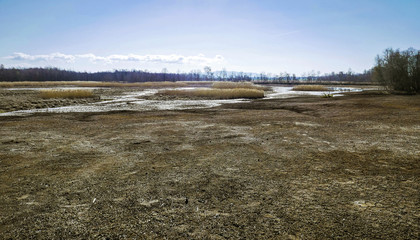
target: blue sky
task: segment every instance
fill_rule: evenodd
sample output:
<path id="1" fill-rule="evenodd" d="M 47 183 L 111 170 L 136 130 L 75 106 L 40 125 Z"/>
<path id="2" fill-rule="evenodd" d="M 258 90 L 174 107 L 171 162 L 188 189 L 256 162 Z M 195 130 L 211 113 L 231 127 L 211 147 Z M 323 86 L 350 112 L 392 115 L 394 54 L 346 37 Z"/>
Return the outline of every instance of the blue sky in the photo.
<path id="1" fill-rule="evenodd" d="M 420 49 L 420 21 L 418 15 L 420 0 L 252 0 L 148 0 L 141 1 L 125 0 L 114 1 L 108 0 L 66 0 L 60 1 L 38 0 L 0 0 L 0 62 L 7 67 L 44 67 L 49 66 L 81 71 L 96 71 L 120 69 L 160 71 L 164 68 L 172 72 L 187 72 L 209 66 L 215 71 L 223 68 L 234 71 L 277 73 L 288 71 L 300 75 L 311 71 L 330 72 L 346 71 L 351 68 L 355 73 L 373 67 L 375 56 L 388 47 L 404 49 L 411 47 Z"/>

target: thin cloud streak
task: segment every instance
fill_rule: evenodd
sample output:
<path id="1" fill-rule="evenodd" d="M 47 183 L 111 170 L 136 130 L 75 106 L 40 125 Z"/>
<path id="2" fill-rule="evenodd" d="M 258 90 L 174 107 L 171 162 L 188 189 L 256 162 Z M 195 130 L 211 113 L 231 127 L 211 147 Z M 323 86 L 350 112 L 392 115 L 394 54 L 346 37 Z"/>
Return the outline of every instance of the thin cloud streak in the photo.
<path id="1" fill-rule="evenodd" d="M 33 62 L 40 61 L 48 61 L 46 62 L 55 61 L 74 62 L 81 59 L 86 59 L 92 62 L 102 62 L 106 63 L 125 62 L 134 62 L 155 63 L 178 64 L 200 64 L 198 65 L 220 63 L 225 61 L 224 57 L 220 55 L 216 55 L 215 57 L 211 58 L 207 57 L 203 54 L 199 54 L 194 56 L 186 56 L 173 54 L 169 55 L 140 55 L 132 54 L 122 55 L 118 54 L 110 55 L 105 57 L 101 56 L 97 56 L 91 53 L 85 54 L 71 55 L 60 53 L 53 53 L 46 55 L 31 55 L 17 52 L 10 56 L 4 57 L 7 59 L 17 61 L 29 61 Z"/>

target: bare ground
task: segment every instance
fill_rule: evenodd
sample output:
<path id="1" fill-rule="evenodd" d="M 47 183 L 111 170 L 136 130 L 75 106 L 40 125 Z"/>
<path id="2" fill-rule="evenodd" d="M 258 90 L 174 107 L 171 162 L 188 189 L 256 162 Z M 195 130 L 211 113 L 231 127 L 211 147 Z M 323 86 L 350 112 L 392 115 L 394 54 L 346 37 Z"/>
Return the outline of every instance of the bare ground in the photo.
<path id="1" fill-rule="evenodd" d="M 307 97 L 288 99 L 257 100 L 247 103 L 225 105 L 218 108 L 177 111 L 41 114 L 24 117 L 0 117 L 0 236 L 4 239 L 45 238 L 49 239 L 116 238 L 249 239 L 419 239 L 420 228 L 420 96 L 351 94 L 344 97 L 331 98 Z"/>

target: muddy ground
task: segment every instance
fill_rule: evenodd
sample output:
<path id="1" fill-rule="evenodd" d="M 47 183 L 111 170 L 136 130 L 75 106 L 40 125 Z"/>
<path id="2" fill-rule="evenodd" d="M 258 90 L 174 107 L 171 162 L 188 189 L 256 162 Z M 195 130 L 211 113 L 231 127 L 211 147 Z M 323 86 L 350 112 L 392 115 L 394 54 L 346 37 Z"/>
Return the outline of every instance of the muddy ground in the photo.
<path id="1" fill-rule="evenodd" d="M 120 112 L 96 113 L 67 113 L 63 114 L 43 113 L 22 117 L 0 116 L 0 235 L 2 239 L 25 239 L 32 238 L 55 239 L 119 239 L 123 238 L 138 239 L 381 239 L 419 239 L 420 228 L 420 96 L 381 95 L 361 93 L 333 98 L 307 97 L 285 99 L 255 100 L 251 102 L 225 105 L 216 108 L 174 111 Z"/>

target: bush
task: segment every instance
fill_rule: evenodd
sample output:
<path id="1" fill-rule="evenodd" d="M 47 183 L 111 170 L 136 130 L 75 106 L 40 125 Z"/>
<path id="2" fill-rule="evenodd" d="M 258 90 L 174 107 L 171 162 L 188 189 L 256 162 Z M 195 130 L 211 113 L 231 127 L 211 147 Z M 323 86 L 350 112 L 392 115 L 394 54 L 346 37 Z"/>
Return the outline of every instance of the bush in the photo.
<path id="1" fill-rule="evenodd" d="M 385 50 L 383 56 L 377 56 L 376 61 L 376 65 L 374 68 L 374 73 L 373 78 L 379 83 L 385 86 L 389 90 L 401 91 L 406 92 L 412 94 L 420 92 L 420 51 L 415 49 L 411 48 L 405 51 L 395 50 L 391 48 Z"/>

